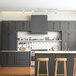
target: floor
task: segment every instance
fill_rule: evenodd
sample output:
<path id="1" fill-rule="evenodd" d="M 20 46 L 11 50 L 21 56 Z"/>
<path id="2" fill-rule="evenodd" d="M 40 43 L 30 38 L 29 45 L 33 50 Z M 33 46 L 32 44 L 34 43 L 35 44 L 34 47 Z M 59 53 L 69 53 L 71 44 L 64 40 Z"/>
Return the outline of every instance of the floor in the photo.
<path id="1" fill-rule="evenodd" d="M 32 67 L 0 67 L 0 76 L 34 76 L 35 72 L 34 68 L 35 69 L 36 68 Z"/>

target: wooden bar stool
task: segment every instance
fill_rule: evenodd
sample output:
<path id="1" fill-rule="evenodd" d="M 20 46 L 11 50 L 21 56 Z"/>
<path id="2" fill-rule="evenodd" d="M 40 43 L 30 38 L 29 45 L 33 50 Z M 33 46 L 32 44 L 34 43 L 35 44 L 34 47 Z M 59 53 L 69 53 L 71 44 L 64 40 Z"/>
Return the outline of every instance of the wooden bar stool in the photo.
<path id="1" fill-rule="evenodd" d="M 73 76 L 76 76 L 76 58 L 74 58 L 74 65 L 73 72 Z"/>
<path id="2" fill-rule="evenodd" d="M 55 66 L 55 76 L 61 75 L 60 76 L 62 75 L 67 76 L 66 65 L 67 58 L 55 58 L 55 63 L 56 61 Z M 64 74 L 57 74 L 57 69 L 58 63 L 59 61 L 63 61 L 64 63 Z"/>
<path id="3" fill-rule="evenodd" d="M 49 76 L 48 68 L 48 64 L 49 58 L 37 58 L 38 65 L 37 66 L 37 76 L 41 75 L 45 76 L 43 75 Z M 39 74 L 39 66 L 41 61 L 45 62 L 43 61 L 47 62 L 46 63 L 47 74 Z"/>

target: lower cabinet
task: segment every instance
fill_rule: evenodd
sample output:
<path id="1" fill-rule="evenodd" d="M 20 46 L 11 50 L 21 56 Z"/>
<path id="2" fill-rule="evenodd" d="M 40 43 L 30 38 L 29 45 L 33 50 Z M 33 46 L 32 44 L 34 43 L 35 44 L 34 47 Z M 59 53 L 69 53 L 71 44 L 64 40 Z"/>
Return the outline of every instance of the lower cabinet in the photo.
<path id="1" fill-rule="evenodd" d="M 0 55 L 0 66 L 5 67 L 29 67 L 30 65 L 30 52 L 1 52 Z"/>
<path id="2" fill-rule="evenodd" d="M 20 52 L 22 53 L 15 53 L 15 66 L 22 66 L 20 67 L 24 66 L 22 67 L 26 66 L 30 66 L 30 53 L 26 52 L 28 53 L 24 53 Z"/>

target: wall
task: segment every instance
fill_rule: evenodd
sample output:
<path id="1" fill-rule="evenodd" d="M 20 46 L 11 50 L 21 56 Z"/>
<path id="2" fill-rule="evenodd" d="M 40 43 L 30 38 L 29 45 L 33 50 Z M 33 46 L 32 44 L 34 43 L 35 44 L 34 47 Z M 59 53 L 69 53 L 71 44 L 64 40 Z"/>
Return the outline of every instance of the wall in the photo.
<path id="1" fill-rule="evenodd" d="M 45 13 L 41 12 L 43 13 L 39 12 L 41 13 L 37 12 L 39 13 L 35 12 L 37 13 L 32 12 L 34 13 L 30 12 L 22 12 L 16 11 L 10 12 L 6 11 L 8 12 L 0 12 L 0 21 L 3 20 L 30 20 L 32 14 L 47 14 L 44 12 Z M 48 15 L 48 20 L 76 20 L 76 12 L 71 12 L 63 11 L 60 11 L 56 12 L 49 12 Z"/>

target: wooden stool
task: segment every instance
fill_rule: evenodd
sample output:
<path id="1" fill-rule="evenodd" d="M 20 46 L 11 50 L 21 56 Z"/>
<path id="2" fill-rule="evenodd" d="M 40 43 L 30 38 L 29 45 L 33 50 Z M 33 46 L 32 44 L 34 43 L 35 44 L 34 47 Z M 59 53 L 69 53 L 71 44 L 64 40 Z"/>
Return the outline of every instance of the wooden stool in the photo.
<path id="1" fill-rule="evenodd" d="M 67 58 L 55 58 L 56 63 L 55 66 L 55 76 L 62 75 L 67 76 L 66 65 Z M 58 61 L 63 61 L 64 63 L 64 74 L 57 74 L 57 71 Z"/>
<path id="2" fill-rule="evenodd" d="M 37 58 L 38 63 L 37 68 L 37 76 L 42 75 L 44 75 L 49 76 L 48 71 L 48 64 L 49 58 Z M 47 74 L 39 74 L 39 66 L 41 61 L 45 61 L 46 63 Z"/>
<path id="3" fill-rule="evenodd" d="M 73 76 L 76 76 L 76 58 L 74 58 L 74 65 L 73 72 Z"/>

